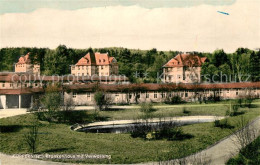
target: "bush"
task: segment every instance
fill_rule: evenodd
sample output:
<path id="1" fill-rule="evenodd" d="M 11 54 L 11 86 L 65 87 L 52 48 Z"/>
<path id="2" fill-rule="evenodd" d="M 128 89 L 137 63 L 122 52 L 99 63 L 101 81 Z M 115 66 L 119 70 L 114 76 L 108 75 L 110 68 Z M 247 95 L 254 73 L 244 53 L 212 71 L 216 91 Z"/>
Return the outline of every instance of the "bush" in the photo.
<path id="1" fill-rule="evenodd" d="M 33 153 L 35 153 L 37 148 L 38 140 L 38 126 L 39 125 L 36 124 L 32 125 L 29 129 L 29 131 L 25 134 L 24 135 L 24 140 L 26 143 L 30 152 Z"/>
<path id="2" fill-rule="evenodd" d="M 170 100 L 170 104 L 179 104 L 183 103 L 183 101 L 181 97 L 177 95 L 173 96 Z"/>
<path id="3" fill-rule="evenodd" d="M 190 114 L 192 112 L 188 110 L 184 107 L 183 109 L 183 113 L 186 114 Z"/>
<path id="4" fill-rule="evenodd" d="M 188 139 L 193 137 L 192 135 L 183 133 L 183 131 L 181 127 L 179 126 L 174 122 L 160 122 L 157 124 L 153 126 L 149 123 L 145 122 L 147 123 L 140 123 L 136 125 L 133 127 L 131 132 L 130 132 L 132 137 L 136 138 L 138 137 L 149 140 L 158 140 L 162 139 L 173 140 L 181 140 Z"/>
<path id="5" fill-rule="evenodd" d="M 225 128 L 229 128 L 229 129 L 234 128 L 234 126 L 230 125 L 227 119 L 222 119 L 224 120 L 215 120 L 214 122 L 214 126 L 217 127 L 224 129 Z"/>
<path id="6" fill-rule="evenodd" d="M 100 91 L 97 91 L 94 95 L 94 97 L 96 105 L 100 111 L 105 110 L 107 110 L 109 107 L 111 102 L 110 98 L 106 97 L 104 92 Z"/>
<path id="7" fill-rule="evenodd" d="M 140 111 L 144 113 L 144 118 L 147 119 L 153 117 L 151 116 L 152 112 L 155 112 L 156 111 L 155 107 L 154 109 L 151 103 L 142 103 L 140 106 Z"/>

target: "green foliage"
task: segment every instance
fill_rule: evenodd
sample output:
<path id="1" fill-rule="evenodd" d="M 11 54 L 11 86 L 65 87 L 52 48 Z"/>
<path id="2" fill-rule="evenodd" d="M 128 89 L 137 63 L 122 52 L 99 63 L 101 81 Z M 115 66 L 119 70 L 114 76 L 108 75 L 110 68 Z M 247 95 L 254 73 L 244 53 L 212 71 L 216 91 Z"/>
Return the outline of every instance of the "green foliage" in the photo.
<path id="1" fill-rule="evenodd" d="M 214 126 L 217 127 L 224 129 L 225 128 L 231 129 L 235 127 L 230 124 L 229 123 L 227 118 L 224 119 L 220 120 L 215 120 L 214 122 Z"/>
<path id="2" fill-rule="evenodd" d="M 140 106 L 140 111 L 144 113 L 144 118 L 146 118 L 147 119 L 152 117 L 151 114 L 156 111 L 155 107 L 154 109 L 151 103 L 142 103 Z"/>
<path id="3" fill-rule="evenodd" d="M 40 108 L 38 113 L 39 117 L 39 119 L 44 120 L 46 120 L 50 122 L 56 121 L 59 117 L 57 111 L 61 110 L 62 100 L 61 96 L 59 92 L 51 91 L 47 91 L 43 97 L 42 97 L 40 101 L 43 106 L 44 109 L 42 110 L 45 112 L 41 113 L 40 114 L 41 110 Z M 43 110 L 46 109 L 47 111 Z"/>
<path id="4" fill-rule="evenodd" d="M 99 111 L 106 110 L 107 110 L 110 104 L 110 100 L 109 98 L 105 96 L 105 93 L 101 91 L 97 91 L 94 95 L 95 102 L 97 107 L 98 107 Z"/>
<path id="5" fill-rule="evenodd" d="M 252 53 L 250 57 L 250 70 L 252 81 L 259 81 L 260 79 L 260 49 L 257 53 L 253 52 Z"/>
<path id="6" fill-rule="evenodd" d="M 239 81 L 239 82 L 252 80 L 253 81 L 259 81 L 260 70 L 259 65 L 260 67 L 260 55 L 259 50 L 257 53 L 253 51 L 246 48 L 238 48 L 235 53 L 227 54 L 222 50 L 217 50 L 212 53 L 214 54 L 208 54 L 207 56 L 209 60 L 209 61 L 203 64 L 202 67 L 201 74 L 204 75 L 203 80 L 205 80 L 208 82 L 224 82 Z"/>
<path id="7" fill-rule="evenodd" d="M 173 96 L 170 100 L 170 104 L 180 104 L 184 102 L 180 96 L 178 95 Z"/>
<path id="8" fill-rule="evenodd" d="M 189 139 L 193 137 L 191 134 L 185 134 L 182 129 L 182 127 L 178 126 L 176 123 L 172 122 L 163 122 L 161 121 L 155 125 L 151 125 L 151 123 L 140 123 L 132 128 L 131 132 L 130 132 L 132 137 L 135 138 L 139 137 L 144 139 L 151 140 L 159 140 L 163 139 L 172 140 L 182 140 Z"/>
<path id="9" fill-rule="evenodd" d="M 192 112 L 188 110 L 187 109 L 185 106 L 183 109 L 183 113 L 186 114 L 190 114 Z"/>
<path id="10" fill-rule="evenodd" d="M 162 66 L 168 61 L 179 53 L 178 51 L 158 51 L 157 49 L 145 50 L 138 50 L 122 48 L 113 48 L 115 47 L 96 49 L 76 49 L 68 48 L 64 45 L 59 45 L 56 49 L 38 48 L 2 48 L 0 51 L 0 71 L 13 71 L 14 65 L 18 60 L 20 56 L 30 52 L 30 58 L 32 62 L 41 64 L 41 70 L 43 74 L 50 75 L 54 74 L 63 75 L 70 73 L 70 65 L 76 64 L 78 60 L 89 52 L 96 52 L 107 53 L 117 59 L 119 67 L 119 74 L 129 76 L 130 81 L 135 83 L 137 82 L 152 83 L 157 82 L 157 72 L 160 76 L 162 72 Z M 206 56 L 209 60 L 203 64 L 201 73 L 203 75 L 207 75 L 211 83 L 212 81 L 212 76 L 217 75 L 214 80 L 219 81 L 228 82 L 236 80 L 242 81 L 247 80 L 247 74 L 252 74 L 252 81 L 258 81 L 260 74 L 260 51 L 256 52 L 245 48 L 238 48 L 236 52 L 227 55 L 223 50 L 217 50 L 212 53 L 190 52 L 197 54 L 202 57 Z M 231 75 L 232 79 L 226 78 L 223 74 Z M 207 76 L 202 78 L 206 80 Z M 245 76 L 239 76 L 243 74 Z"/>

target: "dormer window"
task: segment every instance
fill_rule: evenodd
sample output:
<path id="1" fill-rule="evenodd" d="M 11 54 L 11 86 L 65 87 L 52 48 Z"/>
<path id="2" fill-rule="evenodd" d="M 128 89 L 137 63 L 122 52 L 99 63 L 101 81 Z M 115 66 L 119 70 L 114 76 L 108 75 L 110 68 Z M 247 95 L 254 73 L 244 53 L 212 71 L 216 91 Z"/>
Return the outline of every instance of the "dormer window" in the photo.
<path id="1" fill-rule="evenodd" d="M 101 63 L 101 60 L 98 61 Z"/>
<path id="2" fill-rule="evenodd" d="M 105 59 L 103 59 L 103 62 L 105 62 Z"/>

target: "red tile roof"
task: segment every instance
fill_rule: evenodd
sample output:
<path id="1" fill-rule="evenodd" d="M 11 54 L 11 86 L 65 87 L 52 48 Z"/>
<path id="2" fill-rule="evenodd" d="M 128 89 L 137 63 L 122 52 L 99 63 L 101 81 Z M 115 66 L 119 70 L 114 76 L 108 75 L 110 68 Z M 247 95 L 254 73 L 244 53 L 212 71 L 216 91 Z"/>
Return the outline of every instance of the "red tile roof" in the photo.
<path id="1" fill-rule="evenodd" d="M 30 53 L 28 53 L 24 56 L 21 56 L 18 61 L 17 64 L 30 64 L 31 61 L 30 61 L 29 57 Z"/>
<path id="2" fill-rule="evenodd" d="M 93 76 L 74 76 L 70 75 L 66 76 L 45 76 L 35 75 L 27 73 L 19 73 L 11 72 L 3 73 L 4 72 L 0 73 L 0 82 L 12 82 L 37 81 L 54 81 L 56 82 L 61 81 L 65 82 L 68 81 L 72 82 L 83 81 L 83 82 L 87 81 L 91 82 L 92 81 L 107 81 L 105 82 L 114 81 L 128 81 L 128 78 L 124 76 L 97 76 L 99 75 Z"/>
<path id="3" fill-rule="evenodd" d="M 164 91 L 185 90 L 193 90 L 220 89 L 235 89 L 254 88 L 260 89 L 260 82 L 246 82 L 242 83 L 234 83 L 212 84 L 98 84 L 94 83 L 88 84 L 82 84 L 65 85 L 63 86 L 64 90 L 69 91 L 88 92 L 92 92 L 99 87 L 99 89 L 109 92 L 133 92 L 138 91 L 136 92 L 147 91 Z M 38 87 L 40 88 L 33 88 L 11 89 L 0 89 L 0 94 L 27 94 L 40 92 L 44 92 L 44 88 Z"/>
<path id="4" fill-rule="evenodd" d="M 39 93 L 44 92 L 44 89 L 40 87 L 38 88 L 29 88 L 13 89 L 0 89 L 0 96 L 1 94 L 8 95 L 13 95 L 26 94 Z"/>
<path id="5" fill-rule="evenodd" d="M 114 58 L 115 57 L 109 57 L 108 53 L 102 53 L 96 52 L 95 55 L 95 60 L 91 59 L 91 57 L 90 53 L 86 54 L 85 56 L 80 59 L 76 65 L 78 66 L 87 65 L 107 65 L 111 64 Z"/>
<path id="6" fill-rule="evenodd" d="M 105 91 L 113 92 L 117 92 L 144 91 L 165 91 L 184 90 L 192 90 L 197 89 L 195 90 L 215 89 L 233 89 L 254 88 L 260 88 L 260 82 L 245 82 L 243 83 L 233 83 L 213 84 L 101 84 L 100 83 L 99 88 Z M 67 85 L 66 84 L 65 89 L 81 91 L 92 91 L 96 88 L 96 84 L 86 84 L 82 85 L 76 84 L 78 85 Z"/>
<path id="7" fill-rule="evenodd" d="M 189 66 L 193 66 L 197 67 L 202 65 L 205 61 L 208 58 L 204 57 L 199 57 L 198 55 L 186 54 L 179 54 L 173 58 L 164 65 L 163 67 L 178 67 Z"/>

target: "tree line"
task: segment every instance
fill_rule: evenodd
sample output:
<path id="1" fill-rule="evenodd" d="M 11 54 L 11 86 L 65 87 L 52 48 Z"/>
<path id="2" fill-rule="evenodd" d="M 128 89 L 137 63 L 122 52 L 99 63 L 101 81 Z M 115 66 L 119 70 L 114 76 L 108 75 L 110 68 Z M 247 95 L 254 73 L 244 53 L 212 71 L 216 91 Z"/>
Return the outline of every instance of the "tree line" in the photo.
<path id="1" fill-rule="evenodd" d="M 162 66 L 172 58 L 182 52 L 176 51 L 158 51 L 157 49 L 145 50 L 121 48 L 115 48 L 117 47 L 94 49 L 90 48 L 84 49 L 76 49 L 68 48 L 64 45 L 59 45 L 56 49 L 40 48 L 28 48 L 24 47 L 20 48 L 2 48 L 0 51 L 0 71 L 14 71 L 14 65 L 18 60 L 20 56 L 30 52 L 30 58 L 33 63 L 37 63 L 41 65 L 41 73 L 47 75 L 63 75 L 70 74 L 70 66 L 76 64 L 78 60 L 90 51 L 105 53 L 109 53 L 109 55 L 114 57 L 117 59 L 119 67 L 119 74 L 128 76 L 132 83 L 150 83 L 157 82 L 157 77 L 163 73 Z M 234 81 L 259 81 L 260 75 L 260 51 L 256 51 L 245 48 L 239 48 L 233 53 L 225 53 L 222 49 L 214 51 L 213 53 L 197 52 L 189 52 L 192 54 L 196 54 L 202 57 L 206 57 L 208 58 L 207 62 L 203 64 L 201 72 L 202 75 L 208 75 L 202 79 L 216 82 L 217 81 L 229 82 Z"/>

